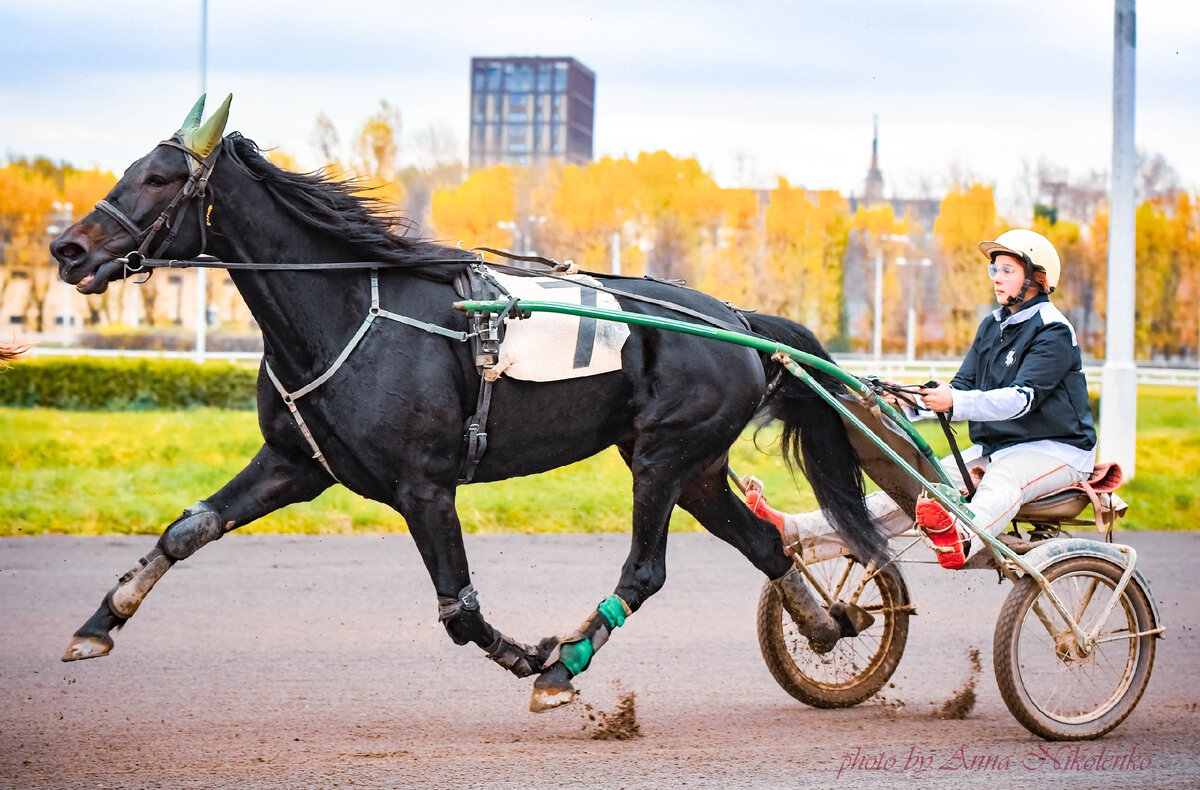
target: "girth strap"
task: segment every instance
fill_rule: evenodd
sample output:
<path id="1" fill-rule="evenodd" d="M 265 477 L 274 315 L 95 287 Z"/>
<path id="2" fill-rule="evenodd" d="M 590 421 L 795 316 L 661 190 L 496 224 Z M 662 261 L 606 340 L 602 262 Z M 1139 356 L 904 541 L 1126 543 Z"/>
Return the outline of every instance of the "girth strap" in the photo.
<path id="1" fill-rule="evenodd" d="M 464 429 L 464 455 L 462 468 L 460 472 L 460 483 L 470 483 L 487 448 L 488 437 L 487 424 L 495 377 L 493 369 L 499 358 L 499 335 L 504 317 L 491 314 L 476 313 L 471 316 L 474 361 L 480 374 L 480 385 L 475 409 L 466 422 Z M 473 265 L 456 279 L 455 286 L 463 297 L 479 300 L 496 298 L 505 291 L 496 280 L 488 274 L 483 267 Z"/>
<path id="2" fill-rule="evenodd" d="M 332 378 L 359 344 L 377 317 L 395 321 L 437 335 L 464 343 L 471 337 L 470 333 L 453 330 L 406 316 L 381 309 L 379 305 L 378 271 L 373 268 L 370 273 L 371 291 L 371 304 L 363 322 L 336 359 L 324 373 L 308 384 L 294 391 L 290 391 L 281 383 L 264 356 L 263 367 L 268 377 L 289 409 L 297 425 L 313 452 L 313 456 L 336 482 L 341 482 L 333 472 L 298 408 L 296 401 L 315 390 Z"/>

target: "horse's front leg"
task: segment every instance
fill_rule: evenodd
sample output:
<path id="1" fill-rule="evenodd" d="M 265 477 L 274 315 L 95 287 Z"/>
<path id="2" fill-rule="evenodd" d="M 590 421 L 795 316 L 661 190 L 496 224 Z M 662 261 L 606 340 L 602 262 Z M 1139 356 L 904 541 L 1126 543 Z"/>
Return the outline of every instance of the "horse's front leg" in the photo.
<path id="1" fill-rule="evenodd" d="M 113 647 L 112 631 L 121 627 L 137 610 L 148 593 L 174 563 L 188 557 L 204 545 L 223 536 L 227 532 L 287 505 L 313 499 L 332 483 L 330 476 L 310 458 L 285 456 L 265 443 L 250 464 L 214 495 L 193 505 L 166 528 L 152 550 L 120 578 L 97 610 L 74 635 L 62 661 L 71 661 L 106 656 Z"/>
<path id="2" fill-rule="evenodd" d="M 559 642 L 556 638 L 544 639 L 536 645 L 528 645 L 503 634 L 484 618 L 475 588 L 472 584 L 460 524 L 455 507 L 453 485 L 411 479 L 405 480 L 398 504 L 432 580 L 438 599 L 439 618 L 453 642 L 458 645 L 473 643 L 482 648 L 488 657 L 520 678 L 542 671 L 549 655 Z"/>
<path id="3" fill-rule="evenodd" d="M 690 470 L 680 470 L 653 458 L 638 458 L 635 454 L 630 464 L 633 475 L 633 529 L 631 550 L 622 569 L 619 582 L 613 593 L 601 601 L 575 632 L 561 639 L 558 649 L 551 655 L 550 664 L 535 682 L 529 710 L 538 713 L 572 702 L 576 694 L 571 680 L 589 666 L 594 655 L 607 641 L 613 631 L 665 584 L 666 573 L 665 555 L 670 513 L 682 490 L 680 482 Z"/>

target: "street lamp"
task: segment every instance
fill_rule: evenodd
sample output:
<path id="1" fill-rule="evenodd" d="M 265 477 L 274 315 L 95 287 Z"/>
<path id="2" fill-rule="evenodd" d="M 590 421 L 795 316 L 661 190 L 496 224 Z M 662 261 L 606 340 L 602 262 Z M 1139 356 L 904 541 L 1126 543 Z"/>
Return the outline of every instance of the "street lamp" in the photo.
<path id="1" fill-rule="evenodd" d="M 910 362 L 915 360 L 916 325 L 915 308 L 915 295 L 918 271 L 932 265 L 931 259 L 927 257 L 916 259 L 909 259 L 905 257 L 898 257 L 895 262 L 899 266 L 911 266 L 909 277 L 907 308 L 906 339 L 906 360 Z"/>
<path id="2" fill-rule="evenodd" d="M 47 235 L 52 238 L 56 237 L 72 224 L 73 214 L 73 205 L 69 202 L 54 201 L 52 205 L 52 212 L 49 216 L 50 223 L 46 230 Z M 59 308 L 60 328 L 60 341 L 64 347 L 70 344 L 70 332 L 72 287 L 63 281 L 59 280 L 60 285 L 61 303 Z M 52 257 L 50 262 L 52 267 L 58 265 Z"/>
<path id="3" fill-rule="evenodd" d="M 882 358 L 882 331 L 883 269 L 884 261 L 883 244 L 887 242 L 897 242 L 909 247 L 913 246 L 911 241 L 907 235 L 899 234 L 881 234 L 880 239 L 880 247 L 875 259 L 874 296 L 873 337 L 873 357 L 875 362 L 880 362 Z"/>

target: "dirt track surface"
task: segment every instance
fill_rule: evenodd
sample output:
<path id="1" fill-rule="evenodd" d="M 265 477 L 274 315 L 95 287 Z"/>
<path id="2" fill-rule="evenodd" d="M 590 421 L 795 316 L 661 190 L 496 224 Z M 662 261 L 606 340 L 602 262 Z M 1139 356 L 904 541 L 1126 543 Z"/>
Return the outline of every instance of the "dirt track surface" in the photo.
<path id="1" fill-rule="evenodd" d="M 70 634 L 92 612 L 114 579 L 154 544 L 153 537 L 0 539 L 0 788 L 583 787 L 856 787 L 950 785 L 977 787 L 1200 787 L 1200 584 L 1196 583 L 1200 534 L 1122 534 L 1138 551 L 1169 631 L 1159 643 L 1151 686 L 1132 717 L 1102 741 L 1067 746 L 1040 741 L 1021 728 L 1004 707 L 992 677 L 991 632 L 1008 587 L 984 572 L 952 574 L 931 566 L 905 566 L 917 609 L 904 658 L 881 698 L 844 711 L 819 711 L 796 703 L 772 681 L 757 650 L 754 612 L 762 579 L 733 549 L 706 535 L 671 536 L 668 586 L 619 629 L 576 684 L 583 693 L 577 704 L 538 716 L 526 712 L 531 681 L 514 679 L 472 646 L 454 647 L 436 620 L 436 597 L 416 551 L 407 535 L 350 537 L 229 536 L 173 568 L 103 659 L 60 664 Z M 470 536 L 466 544 L 485 613 L 504 632 L 527 641 L 573 629 L 614 585 L 630 539 L 625 536 Z M 970 649 L 981 651 L 976 705 L 966 720 L 944 721 L 934 714 L 971 676 Z M 596 741 L 606 715 L 632 692 L 640 738 Z M 1102 753 L 1135 754 L 1145 770 L 1104 771 L 1073 768 Z M 971 771 L 964 765 L 993 756 L 989 769 Z"/>

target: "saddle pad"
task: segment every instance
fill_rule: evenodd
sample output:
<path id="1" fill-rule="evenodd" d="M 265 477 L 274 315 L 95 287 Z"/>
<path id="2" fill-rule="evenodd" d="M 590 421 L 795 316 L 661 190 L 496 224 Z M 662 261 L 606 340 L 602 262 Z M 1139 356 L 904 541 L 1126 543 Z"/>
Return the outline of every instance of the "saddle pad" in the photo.
<path id="1" fill-rule="evenodd" d="M 534 312 L 529 319 L 507 319 L 495 371 L 516 379 L 543 382 L 596 375 L 622 369 L 621 350 L 631 331 L 626 324 L 576 316 Z M 590 288 L 587 284 L 599 285 L 598 281 L 586 275 L 570 275 L 565 280 L 545 277 L 527 277 L 502 274 L 493 270 L 489 273 L 512 296 L 533 301 L 548 301 L 620 310 L 614 295 Z"/>

